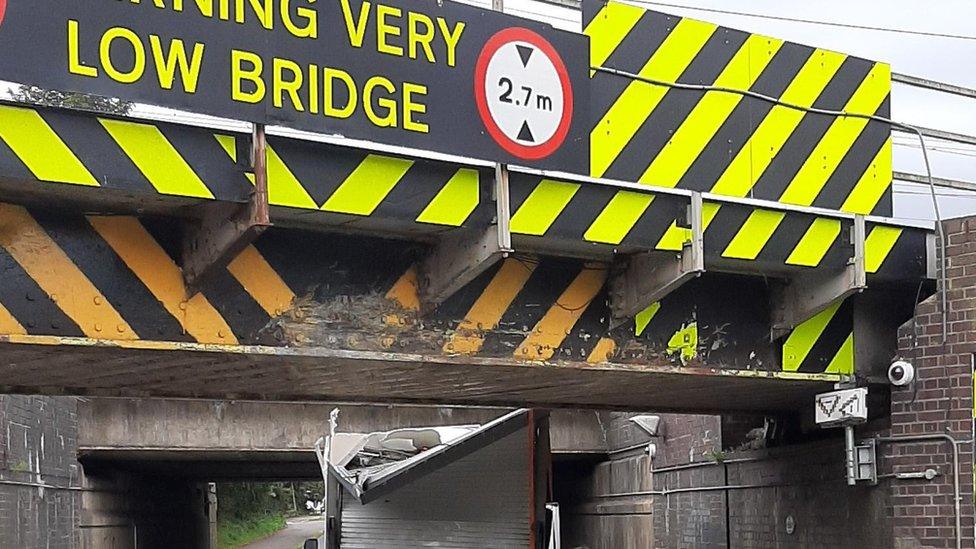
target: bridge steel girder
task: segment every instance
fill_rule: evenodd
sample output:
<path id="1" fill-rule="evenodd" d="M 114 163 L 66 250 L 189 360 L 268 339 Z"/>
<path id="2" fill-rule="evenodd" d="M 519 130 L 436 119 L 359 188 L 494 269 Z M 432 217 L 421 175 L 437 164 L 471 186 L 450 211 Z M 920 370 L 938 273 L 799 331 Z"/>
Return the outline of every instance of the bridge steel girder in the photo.
<path id="1" fill-rule="evenodd" d="M 493 167 L 272 135 L 268 139 L 268 200 L 274 225 L 217 272 L 199 294 L 188 297 L 180 251 L 185 224 L 202 207 L 245 205 L 252 191 L 246 133 L 16 106 L 0 106 L 0 127 L 18 120 L 35 125 L 37 140 L 0 142 L 0 267 L 0 332 L 6 338 L 0 366 L 16 374 L 20 343 L 44 356 L 37 339 L 83 348 L 104 343 L 109 364 L 133 354 L 156 356 L 161 350 L 216 367 L 219 359 L 253 351 L 270 371 L 283 367 L 294 348 L 303 364 L 333 352 L 374 353 L 343 358 L 345 365 L 358 364 L 362 379 L 373 379 L 364 366 L 400 364 L 390 372 L 411 390 L 390 398 L 406 401 L 537 403 L 567 405 L 551 382 L 592 384 L 593 393 L 576 395 L 586 406 L 682 406 L 653 391 L 627 397 L 601 389 L 589 376 L 598 371 L 622 384 L 641 371 L 652 379 L 668 374 L 693 388 L 696 380 L 765 384 L 771 376 L 785 383 L 821 385 L 855 373 L 854 356 L 883 356 L 884 351 L 858 352 L 857 345 L 885 346 L 880 328 L 864 339 L 855 336 L 858 295 L 828 305 L 811 320 L 774 339 L 768 280 L 793 280 L 847 268 L 852 254 L 842 235 L 854 225 L 854 214 L 701 193 L 700 232 L 685 227 L 693 192 L 521 169 L 507 171 L 507 188 L 493 189 Z M 868 216 L 864 222 L 864 271 L 873 302 L 905 303 L 930 273 L 931 229 Z M 635 303 L 611 325 L 613 296 L 607 290 L 612 264 L 619 258 L 651 253 L 674 257 L 690 243 L 706 273 L 662 292 L 637 291 Z M 415 373 L 446 360 L 450 366 L 498 364 L 510 379 L 478 381 L 486 397 L 471 396 L 459 376 L 429 393 Z M 385 381 L 358 395 L 313 376 L 302 379 L 320 388 L 312 397 L 385 398 Z M 123 378 L 96 378 L 74 387 L 81 392 L 124 392 Z M 484 254 L 464 257 L 465 235 L 489 235 L 500 244 Z M 296 394 L 293 386 L 270 387 L 257 384 L 248 393 L 258 398 Z M 8 377 L 10 390 L 40 389 L 38 379 Z M 431 271 L 445 278 L 429 293 Z M 72 377 L 43 389 L 57 393 Z M 518 385 L 525 368 L 538 376 Z"/>
<path id="2" fill-rule="evenodd" d="M 344 402 L 562 408 L 709 413 L 795 411 L 841 379 L 836 375 L 666 366 L 611 364 L 596 365 L 567 361 L 541 366 L 506 359 L 288 347 L 203 345 L 191 343 L 137 342 L 97 342 L 89 339 L 28 336 L 0 336 L 0 392 L 120 397 L 186 397 L 191 398 L 283 401 L 336 400 Z"/>

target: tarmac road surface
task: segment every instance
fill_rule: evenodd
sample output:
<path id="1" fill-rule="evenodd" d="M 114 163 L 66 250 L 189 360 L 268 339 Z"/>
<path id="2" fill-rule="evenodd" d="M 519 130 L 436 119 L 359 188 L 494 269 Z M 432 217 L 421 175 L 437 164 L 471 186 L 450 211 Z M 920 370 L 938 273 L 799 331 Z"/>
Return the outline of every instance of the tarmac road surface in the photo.
<path id="1" fill-rule="evenodd" d="M 323 531 L 322 518 L 317 517 L 301 517 L 288 520 L 286 528 L 267 538 L 244 546 L 244 549 L 298 549 L 302 547 L 306 539 L 319 537 Z"/>

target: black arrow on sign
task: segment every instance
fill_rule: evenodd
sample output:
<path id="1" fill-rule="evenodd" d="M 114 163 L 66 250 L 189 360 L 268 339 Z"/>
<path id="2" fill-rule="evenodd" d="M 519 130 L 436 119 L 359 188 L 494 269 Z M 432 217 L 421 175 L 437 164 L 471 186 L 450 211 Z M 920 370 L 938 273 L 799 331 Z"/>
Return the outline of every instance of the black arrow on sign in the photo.
<path id="1" fill-rule="evenodd" d="M 527 65 L 531 56 L 535 50 L 528 46 L 524 46 L 516 43 L 516 47 L 524 67 L 527 67 Z"/>
<path id="2" fill-rule="evenodd" d="M 523 121 L 523 123 L 519 133 L 517 139 L 521 141 L 525 141 L 530 143 L 534 143 L 535 141 L 534 137 L 527 123 L 527 121 Z"/>

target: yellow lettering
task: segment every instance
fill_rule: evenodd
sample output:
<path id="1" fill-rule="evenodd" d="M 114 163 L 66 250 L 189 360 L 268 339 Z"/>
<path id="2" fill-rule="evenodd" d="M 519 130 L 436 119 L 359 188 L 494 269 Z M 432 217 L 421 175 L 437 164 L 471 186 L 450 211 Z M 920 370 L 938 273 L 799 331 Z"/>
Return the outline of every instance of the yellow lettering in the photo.
<path id="1" fill-rule="evenodd" d="M 403 56 L 403 48 L 399 46 L 390 44 L 387 41 L 389 36 L 399 37 L 401 32 L 399 27 L 387 23 L 387 16 L 398 17 L 402 16 L 402 11 L 398 8 L 379 4 L 376 9 L 377 25 L 377 51 L 388 54 L 398 56 Z"/>
<path id="2" fill-rule="evenodd" d="M 396 89 L 392 82 L 386 78 L 381 76 L 374 76 L 367 81 L 364 87 L 363 94 L 363 105 L 366 115 L 373 124 L 379 127 L 396 127 L 397 123 L 396 101 L 387 97 L 379 97 L 376 102 L 379 107 L 385 110 L 385 114 L 379 115 L 374 109 L 372 98 L 374 90 L 379 87 L 384 88 L 390 94 L 394 93 Z"/>
<path id="3" fill-rule="evenodd" d="M 324 68 L 324 106 L 323 111 L 324 115 L 337 118 L 348 118 L 353 114 L 358 100 L 358 92 L 354 81 L 348 73 L 339 69 Z M 334 105 L 335 91 L 333 84 L 335 80 L 341 81 L 345 86 L 347 90 L 348 98 L 346 105 L 339 107 Z"/>
<path id="4" fill-rule="evenodd" d="M 178 67 L 183 85 L 184 91 L 191 94 L 196 92 L 204 51 L 206 45 L 199 43 L 194 44 L 193 49 L 192 60 L 188 60 L 186 49 L 183 41 L 179 39 L 172 40 L 168 52 L 164 53 L 160 38 L 155 35 L 149 35 L 150 47 L 157 70 L 160 86 L 168 90 L 173 88 Z"/>
<path id="5" fill-rule="evenodd" d="M 417 59 L 418 51 L 418 45 L 422 48 L 428 61 L 434 64 L 435 58 L 431 46 L 434 36 L 434 30 L 433 21 L 425 14 L 413 12 L 408 12 L 408 20 L 409 28 L 408 35 L 409 39 L 408 46 L 408 51 L 410 59 Z M 420 28 L 422 25 L 426 30 L 422 32 Z"/>
<path id="6" fill-rule="evenodd" d="M 296 37 L 316 39 L 318 35 L 317 15 L 317 11 L 308 7 L 301 7 L 297 9 L 297 16 L 303 21 L 304 26 L 297 26 L 292 18 L 290 7 L 290 0 L 281 0 L 280 9 L 283 24 L 288 31 Z"/>
<path id="7" fill-rule="evenodd" d="M 98 72 L 96 68 L 84 65 L 80 60 L 79 49 L 79 38 L 78 21 L 74 20 L 68 20 L 68 48 L 69 70 L 70 73 L 88 77 L 98 77 Z"/>
<path id="8" fill-rule="evenodd" d="M 300 65 L 290 60 L 275 58 L 273 61 L 273 103 L 276 108 L 283 108 L 283 94 L 287 93 L 291 100 L 293 106 L 298 112 L 303 112 L 304 108 L 298 93 L 303 83 L 303 76 Z M 285 79 L 284 74 L 287 70 L 291 75 L 290 79 Z"/>
<path id="9" fill-rule="evenodd" d="M 437 17 L 438 25 L 442 33 L 447 50 L 447 64 L 452 67 L 456 64 L 456 49 L 462 33 L 465 27 L 465 23 L 461 22 L 456 23 L 453 29 L 449 29 L 446 22 L 443 18 Z"/>
<path id="10" fill-rule="evenodd" d="M 200 14 L 205 17 L 212 17 L 214 12 L 213 0 L 195 0 L 195 4 Z M 184 0 L 173 0 L 173 10 L 177 12 L 182 12 L 184 8 Z"/>
<path id="11" fill-rule="evenodd" d="M 363 1 L 361 5 L 358 21 L 354 21 L 351 7 L 348 0 L 340 0 L 346 27 L 350 43 L 354 47 L 362 47 L 369 13 L 371 6 L 370 1 Z"/>
<path id="12" fill-rule="evenodd" d="M 319 69 L 317 65 L 311 64 L 309 67 L 308 78 L 309 76 L 309 112 L 313 114 L 319 114 Z"/>
<path id="13" fill-rule="evenodd" d="M 414 101 L 413 94 L 422 95 L 427 95 L 427 86 L 406 82 L 403 85 L 403 128 L 410 131 L 425 133 L 429 133 L 429 127 L 427 123 L 420 122 L 414 119 L 414 114 L 426 114 L 426 105 Z"/>
<path id="14" fill-rule="evenodd" d="M 263 62 L 260 56 L 254 53 L 246 51 L 232 50 L 232 77 L 233 83 L 232 100 L 248 103 L 258 103 L 264 99 L 266 92 L 266 86 L 262 78 Z M 252 82 L 255 91 L 244 91 L 243 86 L 243 81 Z M 250 64 L 250 69 L 245 68 L 244 64 Z"/>
<path id="15" fill-rule="evenodd" d="M 248 4 L 264 28 L 269 30 L 273 29 L 273 0 L 248 0 Z M 235 7 L 235 22 L 242 24 L 245 22 L 245 0 L 236 0 Z"/>
<path id="16" fill-rule="evenodd" d="M 139 80 L 145 72 L 146 54 L 145 50 L 137 35 L 132 31 L 123 27 L 113 27 L 103 35 L 100 45 L 100 61 L 107 75 L 118 82 L 126 84 L 130 84 Z M 128 43 L 132 47 L 134 55 L 134 61 L 132 69 L 126 72 L 115 66 L 111 56 L 112 43 L 116 40 L 121 40 Z"/>
<path id="17" fill-rule="evenodd" d="M 225 21 L 230 21 L 230 0 L 220 0 L 219 9 L 219 19 Z"/>

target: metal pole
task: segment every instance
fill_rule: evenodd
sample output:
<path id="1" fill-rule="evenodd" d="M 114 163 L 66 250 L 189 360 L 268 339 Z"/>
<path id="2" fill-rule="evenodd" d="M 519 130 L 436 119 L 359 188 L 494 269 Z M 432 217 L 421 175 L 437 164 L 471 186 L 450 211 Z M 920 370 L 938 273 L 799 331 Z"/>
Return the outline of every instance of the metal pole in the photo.
<path id="1" fill-rule="evenodd" d="M 253 124 L 251 160 L 255 178 L 254 185 L 255 200 L 253 202 L 255 209 L 252 213 L 252 219 L 268 221 L 269 217 L 267 154 L 267 142 L 264 124 Z"/>
<path id="2" fill-rule="evenodd" d="M 847 476 L 847 484 L 851 486 L 855 486 L 857 477 L 855 451 L 855 446 L 854 427 L 851 425 L 845 425 L 846 466 Z"/>
<path id="3" fill-rule="evenodd" d="M 961 549 L 962 545 L 961 502 L 960 482 L 959 451 L 958 445 L 961 443 L 949 434 L 933 434 L 929 435 L 918 435 L 879 437 L 875 440 L 879 442 L 896 443 L 942 440 L 947 442 L 951 445 L 953 454 L 954 507 L 955 517 L 955 534 L 956 548 Z"/>

